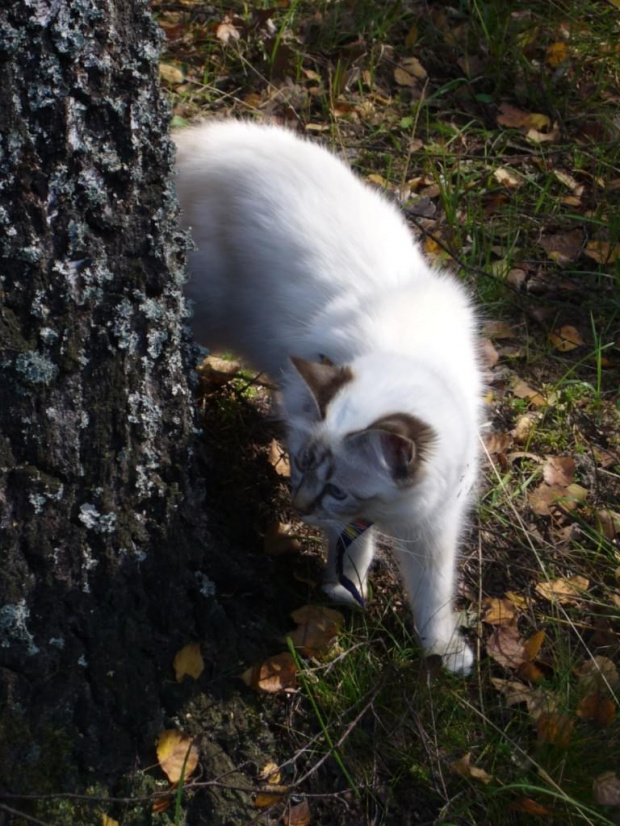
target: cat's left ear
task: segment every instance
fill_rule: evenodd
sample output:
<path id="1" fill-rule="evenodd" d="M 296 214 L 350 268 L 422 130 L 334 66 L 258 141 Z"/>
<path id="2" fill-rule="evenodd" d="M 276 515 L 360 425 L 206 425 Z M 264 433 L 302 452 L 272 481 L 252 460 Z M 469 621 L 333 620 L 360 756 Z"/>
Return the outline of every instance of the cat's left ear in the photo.
<path id="1" fill-rule="evenodd" d="M 411 484 L 414 480 L 422 462 L 426 459 L 437 437 L 433 429 L 416 417 L 405 413 L 398 413 L 387 416 L 375 421 L 367 428 L 347 437 L 347 442 L 353 449 L 363 451 L 370 460 L 378 464 L 397 483 L 403 485 Z"/>
<path id="2" fill-rule="evenodd" d="M 353 374 L 349 366 L 337 367 L 331 364 L 311 362 L 291 355 L 290 360 L 310 391 L 317 406 L 320 418 L 324 419 L 329 404 L 340 389 L 347 383 L 353 379 Z"/>

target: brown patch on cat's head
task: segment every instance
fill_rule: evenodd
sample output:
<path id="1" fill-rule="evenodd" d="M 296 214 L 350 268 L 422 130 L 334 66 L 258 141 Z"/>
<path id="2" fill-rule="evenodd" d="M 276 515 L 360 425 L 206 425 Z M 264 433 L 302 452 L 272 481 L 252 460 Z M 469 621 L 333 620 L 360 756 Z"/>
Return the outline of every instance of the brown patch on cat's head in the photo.
<path id="1" fill-rule="evenodd" d="M 405 413 L 394 413 L 382 417 L 371 424 L 366 430 L 377 431 L 390 435 L 383 439 L 383 446 L 389 458 L 395 480 L 402 484 L 412 484 L 415 480 L 421 465 L 429 455 L 431 449 L 437 438 L 435 431 L 428 425 L 413 415 Z"/>
<path id="2" fill-rule="evenodd" d="M 353 379 L 353 373 L 348 366 L 338 367 L 331 364 L 311 362 L 291 355 L 290 359 L 295 368 L 310 390 L 317 404 L 321 418 L 325 418 L 327 407 L 339 390 L 347 383 Z"/>

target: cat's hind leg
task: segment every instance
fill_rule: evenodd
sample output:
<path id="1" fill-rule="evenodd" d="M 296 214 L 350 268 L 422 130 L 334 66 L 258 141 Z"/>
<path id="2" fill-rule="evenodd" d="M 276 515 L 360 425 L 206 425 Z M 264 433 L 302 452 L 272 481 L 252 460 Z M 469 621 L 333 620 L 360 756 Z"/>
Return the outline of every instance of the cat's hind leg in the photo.
<path id="1" fill-rule="evenodd" d="M 368 593 L 367 580 L 368 572 L 375 553 L 375 541 L 372 528 L 368 528 L 351 543 L 339 561 L 339 556 L 341 552 L 339 542 L 342 531 L 335 527 L 331 527 L 326 530 L 328 540 L 327 563 L 323 581 L 322 590 L 332 601 L 354 607 L 362 607 Z"/>

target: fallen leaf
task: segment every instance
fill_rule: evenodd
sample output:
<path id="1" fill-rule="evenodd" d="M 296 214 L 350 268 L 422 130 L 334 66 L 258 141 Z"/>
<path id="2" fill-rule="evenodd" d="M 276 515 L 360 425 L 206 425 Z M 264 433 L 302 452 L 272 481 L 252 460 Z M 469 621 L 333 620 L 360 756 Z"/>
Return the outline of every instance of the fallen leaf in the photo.
<path id="1" fill-rule="evenodd" d="M 486 646 L 487 654 L 493 659 L 501 665 L 507 668 L 516 668 L 526 661 L 526 654 L 524 644 L 515 626 L 504 626 L 496 628 L 490 636 Z"/>
<path id="2" fill-rule="evenodd" d="M 583 243 L 583 232 L 579 229 L 572 230 L 543 236 L 539 242 L 549 257 L 560 265 L 565 266 L 575 261 L 582 251 Z"/>
<path id="3" fill-rule="evenodd" d="M 530 604 L 530 600 L 526 597 L 513 591 L 509 591 L 504 594 L 505 598 L 515 605 L 519 609 L 523 610 L 527 609 Z"/>
<path id="4" fill-rule="evenodd" d="M 306 798 L 299 803 L 290 806 L 284 814 L 283 819 L 284 826 L 309 826 L 311 819 L 310 807 Z"/>
<path id="5" fill-rule="evenodd" d="M 543 468 L 543 477 L 545 482 L 549 485 L 558 485 L 562 487 L 566 487 L 572 483 L 576 467 L 575 461 L 572 457 L 566 456 L 547 456 Z"/>
<path id="6" fill-rule="evenodd" d="M 307 605 L 291 613 L 291 617 L 297 623 L 298 627 L 288 635 L 296 648 L 300 648 L 302 652 L 310 656 L 326 650 L 331 647 L 344 624 L 344 617 L 339 611 L 322 606 L 314 605 Z"/>
<path id="7" fill-rule="evenodd" d="M 119 822 L 116 820 L 104 814 L 101 815 L 102 826 L 119 826 Z"/>
<path id="8" fill-rule="evenodd" d="M 394 68 L 394 79 L 399 86 L 412 87 L 418 87 L 418 81 L 416 77 L 404 69 L 400 65 Z"/>
<path id="9" fill-rule="evenodd" d="M 420 80 L 425 80 L 427 77 L 427 72 L 420 62 L 418 58 L 414 57 L 406 57 L 401 60 L 400 65 L 411 75 Z"/>
<path id="10" fill-rule="evenodd" d="M 557 697 L 544 688 L 529 686 L 514 680 L 491 678 L 491 682 L 498 691 L 504 695 L 508 707 L 524 703 L 532 720 L 537 720 L 542 713 L 548 714 L 554 712 L 557 708 L 558 702 Z"/>
<path id="11" fill-rule="evenodd" d="M 237 375 L 241 368 L 240 363 L 211 355 L 204 359 L 197 369 L 202 381 L 210 385 L 217 386 L 221 386 L 231 381 Z"/>
<path id="12" fill-rule="evenodd" d="M 555 123 L 551 131 L 547 132 L 542 132 L 534 128 L 529 129 L 526 134 L 526 139 L 531 142 L 540 144 L 540 143 L 556 141 L 560 135 L 559 125 Z"/>
<path id="13" fill-rule="evenodd" d="M 512 445 L 513 439 L 512 434 L 508 432 L 486 434 L 483 440 L 485 447 L 489 454 L 493 455 L 505 452 Z"/>
<path id="14" fill-rule="evenodd" d="M 230 18 L 226 16 L 223 21 L 218 24 L 215 30 L 216 37 L 223 43 L 227 44 L 235 40 L 239 40 L 241 36 L 241 32 L 233 24 Z"/>
<path id="15" fill-rule="evenodd" d="M 482 360 L 483 366 L 490 370 L 496 365 L 499 359 L 499 355 L 493 344 L 489 338 L 483 338 L 479 340 L 481 360 Z"/>
<path id="16" fill-rule="evenodd" d="M 611 541 L 620 533 L 620 513 L 609 510 L 604 509 L 595 511 L 596 518 L 601 531 L 606 538 Z"/>
<path id="17" fill-rule="evenodd" d="M 520 665 L 516 670 L 516 676 L 521 680 L 528 683 L 535 684 L 539 683 L 546 679 L 546 674 L 539 666 L 537 663 L 528 660 Z"/>
<path id="18" fill-rule="evenodd" d="M 566 486 L 556 485 L 549 485 L 542 483 L 539 487 L 529 492 L 528 498 L 530 506 L 535 514 L 546 516 L 551 515 L 554 508 L 556 506 L 565 511 L 571 511 L 575 509 L 578 503 L 585 501 L 589 492 L 580 485 L 574 483 Z"/>
<path id="19" fill-rule="evenodd" d="M 546 636 L 545 631 L 537 631 L 525 641 L 525 653 L 528 660 L 532 661 L 536 659 Z"/>
<path id="20" fill-rule="evenodd" d="M 599 728 L 604 728 L 612 724 L 616 718 L 617 710 L 615 702 L 610 698 L 597 691 L 583 697 L 579 704 L 576 714 L 586 722 L 591 722 Z"/>
<path id="21" fill-rule="evenodd" d="M 178 783 L 183 773 L 185 781 L 194 772 L 198 764 L 199 754 L 197 747 L 193 743 L 193 739 L 189 736 L 175 730 L 165 730 L 159 735 L 156 748 L 158 763 L 171 783 Z"/>
<path id="22" fill-rule="evenodd" d="M 554 348 L 560 352 L 568 352 L 582 346 L 584 342 L 578 330 L 574 326 L 566 325 L 557 329 L 549 335 L 549 339 Z"/>
<path id="23" fill-rule="evenodd" d="M 520 398 L 525 399 L 536 406 L 543 406 L 547 403 L 542 395 L 528 385 L 521 379 L 517 379 L 511 389 L 514 395 Z"/>
<path id="24" fill-rule="evenodd" d="M 563 748 L 567 749 L 574 724 L 574 719 L 567 714 L 555 712 L 543 712 L 538 717 L 536 721 L 537 731 L 537 741 L 539 745 L 547 743 Z"/>
<path id="25" fill-rule="evenodd" d="M 515 621 L 518 615 L 518 611 L 513 602 L 503 598 L 485 597 L 482 602 L 482 606 L 486 610 L 481 619 L 486 623 L 494 625 L 512 625 Z"/>
<path id="26" fill-rule="evenodd" d="M 414 45 L 418 41 L 419 31 L 417 24 L 413 24 L 409 30 L 405 39 L 405 46 L 410 47 Z"/>
<path id="27" fill-rule="evenodd" d="M 272 785 L 267 785 L 264 791 L 258 792 L 253 799 L 253 805 L 257 808 L 267 808 L 281 802 L 288 793 L 288 786 Z"/>
<path id="28" fill-rule="evenodd" d="M 575 672 L 578 678 L 581 690 L 585 692 L 609 690 L 616 691 L 620 686 L 620 677 L 615 663 L 610 659 L 601 655 L 596 655 L 582 664 Z"/>
<path id="29" fill-rule="evenodd" d="M 513 432 L 515 443 L 522 444 L 528 441 L 533 431 L 536 420 L 536 416 L 530 413 L 522 414 L 517 420 Z"/>
<path id="30" fill-rule="evenodd" d="M 555 813 L 552 810 L 530 798 L 525 798 L 525 797 L 511 803 L 510 807 L 513 811 L 520 812 L 539 817 L 546 817 L 551 816 Z"/>
<path id="31" fill-rule="evenodd" d="M 267 693 L 277 693 L 283 691 L 291 691 L 297 688 L 297 667 L 293 657 L 288 651 L 266 659 L 264 662 L 251 666 L 239 677 L 247 686 L 256 691 Z"/>
<path id="32" fill-rule="evenodd" d="M 521 187 L 524 181 L 522 177 L 512 169 L 505 167 L 500 167 L 493 171 L 493 175 L 498 182 L 504 186 L 514 189 Z"/>
<path id="33" fill-rule="evenodd" d="M 493 320 L 485 322 L 482 328 L 484 335 L 492 339 L 516 339 L 517 335 L 512 326 L 502 321 Z"/>
<path id="34" fill-rule="evenodd" d="M 281 774 L 278 766 L 273 761 L 269 761 L 259 773 L 261 781 L 273 784 L 280 784 L 281 780 Z"/>
<path id="35" fill-rule="evenodd" d="M 268 459 L 272 466 L 279 475 L 285 478 L 289 478 L 291 474 L 290 462 L 286 451 L 275 438 L 270 442 Z"/>
<path id="36" fill-rule="evenodd" d="M 457 64 L 461 69 L 467 78 L 470 78 L 478 76 L 484 71 L 484 65 L 482 60 L 476 55 L 464 55 L 456 59 Z"/>
<path id="37" fill-rule="evenodd" d="M 204 662 L 199 643 L 192 643 L 185 646 L 175 654 L 173 665 L 177 682 L 181 683 L 186 675 L 198 680 L 204 669 Z"/>
<path id="38" fill-rule="evenodd" d="M 280 556 L 299 552 L 301 548 L 301 544 L 298 538 L 290 533 L 291 529 L 291 525 L 277 522 L 271 525 L 266 531 L 263 546 L 264 551 L 267 555 L 274 556 Z"/>
<path id="39" fill-rule="evenodd" d="M 573 603 L 584 597 L 586 592 L 589 587 L 589 580 L 582 576 L 578 575 L 570 578 L 559 578 L 553 581 L 538 583 L 535 589 L 538 594 L 545 599 L 552 601 L 556 600 L 561 604 L 568 604 Z"/>
<path id="40" fill-rule="evenodd" d="M 595 802 L 599 805 L 614 807 L 620 806 L 620 779 L 614 771 L 606 771 L 594 779 L 593 784 L 593 794 Z"/>
<path id="41" fill-rule="evenodd" d="M 565 42 L 559 41 L 549 45 L 546 51 L 546 55 L 545 59 L 547 64 L 550 68 L 556 68 L 566 60 L 569 53 L 568 46 Z"/>
<path id="42" fill-rule="evenodd" d="M 492 781 L 493 777 L 487 773 L 484 769 L 479 768 L 471 764 L 471 753 L 464 754 L 464 756 L 450 764 L 450 769 L 456 774 L 465 778 L 478 780 L 486 785 Z"/>
<path id="43" fill-rule="evenodd" d="M 571 174 L 564 170 L 560 169 L 554 169 L 553 172 L 554 176 L 565 186 L 578 195 L 581 195 L 583 191 L 583 187 Z M 577 205 L 580 203 L 578 196 L 576 199 Z"/>
<path id="44" fill-rule="evenodd" d="M 160 796 L 155 799 L 152 805 L 152 812 L 157 814 L 166 811 L 172 804 L 174 798 L 172 794 L 164 796 Z"/>
<path id="45" fill-rule="evenodd" d="M 584 254 L 597 262 L 601 264 L 609 264 L 614 263 L 620 259 L 620 243 L 613 246 L 607 241 L 601 240 L 590 240 L 584 248 Z"/>
<path id="46" fill-rule="evenodd" d="M 531 113 L 520 109 L 508 103 L 502 103 L 499 107 L 499 113 L 496 119 L 499 125 L 511 128 L 530 130 L 528 129 L 542 129 L 551 125 L 551 121 L 546 115 L 538 113 Z"/>
<path id="47" fill-rule="evenodd" d="M 185 77 L 181 69 L 171 64 L 165 63 L 159 63 L 159 76 L 167 83 L 172 84 L 179 84 L 184 82 Z"/>

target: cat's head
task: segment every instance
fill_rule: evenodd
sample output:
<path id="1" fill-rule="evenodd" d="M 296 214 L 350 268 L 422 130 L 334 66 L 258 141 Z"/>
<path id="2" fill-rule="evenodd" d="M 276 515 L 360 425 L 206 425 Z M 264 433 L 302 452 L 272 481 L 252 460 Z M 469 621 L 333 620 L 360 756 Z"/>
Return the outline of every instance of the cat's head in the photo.
<path id="1" fill-rule="evenodd" d="M 410 498 L 410 493 L 424 475 L 425 464 L 433 450 L 436 434 L 430 426 L 412 414 L 394 409 L 365 421 L 360 418 L 359 408 L 364 406 L 363 400 L 354 398 L 355 371 L 351 368 L 311 362 L 293 357 L 292 362 L 304 385 L 303 415 L 293 422 L 294 431 L 291 435 L 291 479 L 294 504 L 309 523 L 335 522 L 344 524 L 358 518 L 376 521 L 393 518 L 400 505 Z M 346 398 L 347 391 L 351 391 L 354 397 Z"/>

